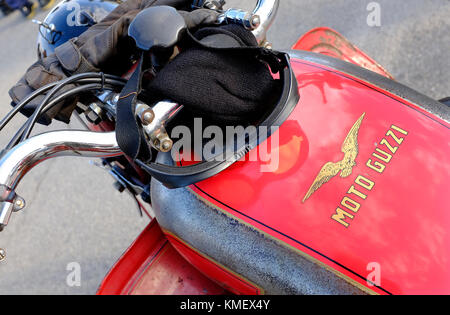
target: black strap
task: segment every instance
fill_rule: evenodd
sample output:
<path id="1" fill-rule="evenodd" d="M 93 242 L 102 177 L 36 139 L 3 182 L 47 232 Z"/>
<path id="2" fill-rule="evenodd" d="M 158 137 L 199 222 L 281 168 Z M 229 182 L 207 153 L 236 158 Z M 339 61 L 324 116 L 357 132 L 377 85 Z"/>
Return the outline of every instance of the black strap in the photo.
<path id="1" fill-rule="evenodd" d="M 141 85 L 143 69 L 148 54 L 142 52 L 140 60 L 136 69 L 122 91 L 117 104 L 116 133 L 116 138 L 119 146 L 125 154 L 134 159 L 138 158 L 144 161 L 150 161 L 152 156 L 151 154 L 151 150 L 145 138 L 143 131 L 138 122 L 136 117 L 135 110 L 138 95 L 141 91 Z"/>
<path id="2" fill-rule="evenodd" d="M 231 165 L 268 137 L 270 133 L 262 135 L 257 133 L 250 136 L 243 148 L 231 149 L 231 157 L 223 161 L 205 161 L 195 165 L 184 167 L 180 167 L 151 163 L 151 149 L 137 120 L 135 113 L 135 108 L 138 96 L 141 91 L 141 84 L 143 69 L 146 64 L 146 59 L 150 56 L 148 52 L 142 52 L 138 66 L 122 91 L 117 105 L 116 136 L 119 146 L 125 154 L 132 158 L 145 170 L 151 175 L 171 188 L 186 186 L 202 180 L 218 173 Z M 287 54 L 273 51 L 258 47 L 219 48 L 206 46 L 192 36 L 193 44 L 209 49 L 253 56 L 265 62 L 270 66 L 273 73 L 279 73 L 284 86 L 283 91 L 275 111 L 260 125 L 267 126 L 277 126 L 281 125 L 296 105 L 299 98 L 295 76 L 290 68 L 289 58 Z"/>
<path id="3" fill-rule="evenodd" d="M 238 46 L 231 44 L 227 42 L 228 46 L 217 45 L 215 41 L 210 42 L 197 39 L 189 30 L 187 32 L 189 41 L 191 45 L 199 47 L 213 51 L 224 52 L 230 54 L 235 54 L 239 56 L 250 56 L 259 59 L 259 60 L 267 63 L 273 73 L 278 73 L 284 69 L 289 63 L 289 62 L 286 63 L 285 53 L 276 51 L 262 47 L 256 46 Z"/>
<path id="4" fill-rule="evenodd" d="M 141 85 L 143 69 L 150 54 L 142 51 L 140 60 L 136 69 L 122 91 L 117 105 L 116 126 L 116 138 L 120 148 L 127 155 L 135 160 L 139 159 L 145 162 L 151 161 L 152 156 L 151 149 L 140 126 L 135 114 L 135 109 L 137 98 L 141 91 Z M 197 45 L 207 49 L 231 53 L 250 55 L 268 63 L 274 73 L 277 73 L 286 66 L 285 61 L 282 54 L 259 47 L 231 47 L 227 48 L 219 47 L 213 47 L 206 45 L 190 34 L 190 38 L 193 45 Z"/>
<path id="5" fill-rule="evenodd" d="M 280 78 L 283 83 L 283 90 L 277 105 L 274 110 L 259 126 L 268 126 L 267 133 L 262 133 L 258 131 L 249 135 L 242 147 L 238 148 L 225 148 L 225 154 L 228 158 L 224 160 L 216 160 L 214 156 L 210 161 L 204 161 L 198 164 L 180 167 L 176 166 L 156 163 L 146 163 L 136 159 L 137 164 L 146 171 L 153 177 L 164 184 L 166 187 L 173 188 L 184 187 L 206 179 L 219 173 L 227 168 L 240 159 L 246 154 L 270 136 L 273 130 L 269 127 L 276 127 L 281 125 L 288 117 L 298 103 L 299 99 L 298 87 L 295 75 L 290 66 L 289 57 L 286 53 L 274 52 L 276 56 L 274 60 L 263 60 L 267 62 L 274 62 L 275 59 L 279 60 L 277 67 L 280 67 Z"/>

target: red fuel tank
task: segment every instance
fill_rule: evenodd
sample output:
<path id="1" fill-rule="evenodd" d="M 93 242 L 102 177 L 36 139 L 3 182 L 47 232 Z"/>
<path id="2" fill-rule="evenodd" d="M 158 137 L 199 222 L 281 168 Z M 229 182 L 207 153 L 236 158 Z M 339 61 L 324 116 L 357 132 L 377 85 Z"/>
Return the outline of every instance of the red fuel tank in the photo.
<path id="1" fill-rule="evenodd" d="M 292 65 L 299 83 L 300 101 L 290 117 L 266 143 L 268 154 L 253 161 L 248 156 L 216 176 L 190 187 L 197 196 L 226 214 L 258 230 L 265 236 L 277 241 L 344 278 L 373 292 L 384 294 L 450 293 L 450 273 L 448 268 L 450 259 L 450 197 L 448 183 L 450 176 L 450 137 L 447 107 L 388 79 L 344 62 L 306 52 L 292 52 Z"/>

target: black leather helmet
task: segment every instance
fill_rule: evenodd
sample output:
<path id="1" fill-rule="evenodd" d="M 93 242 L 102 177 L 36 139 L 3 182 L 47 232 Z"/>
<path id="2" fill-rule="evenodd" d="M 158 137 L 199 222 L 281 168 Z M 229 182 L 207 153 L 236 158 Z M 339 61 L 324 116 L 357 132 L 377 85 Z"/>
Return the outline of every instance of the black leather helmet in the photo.
<path id="1" fill-rule="evenodd" d="M 118 2 L 106 0 L 63 0 L 52 9 L 46 17 L 43 22 L 39 22 L 39 33 L 37 42 L 38 46 L 38 57 L 41 59 L 53 53 L 56 48 L 70 39 L 79 36 L 91 26 L 99 22 L 118 6 Z"/>

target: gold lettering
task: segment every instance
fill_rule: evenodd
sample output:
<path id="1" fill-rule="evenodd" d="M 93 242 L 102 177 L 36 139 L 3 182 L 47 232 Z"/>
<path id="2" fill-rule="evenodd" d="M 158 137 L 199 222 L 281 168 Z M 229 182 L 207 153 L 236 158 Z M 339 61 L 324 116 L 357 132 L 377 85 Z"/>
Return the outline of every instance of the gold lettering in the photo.
<path id="1" fill-rule="evenodd" d="M 346 193 L 349 194 L 342 199 L 339 207 L 335 211 L 331 218 L 346 228 L 348 228 L 355 216 L 361 208 L 362 204 L 351 198 L 354 198 L 361 202 L 361 200 L 366 200 L 368 196 L 368 192 L 363 193 L 362 190 L 372 191 L 375 185 L 375 182 L 361 175 L 358 175 L 353 184 Z M 408 135 L 408 132 L 392 124 L 391 128 L 386 133 L 386 137 L 379 142 L 385 147 L 378 146 L 372 154 L 372 158 L 367 161 L 366 166 L 379 173 L 383 173 L 387 165 L 392 159 L 403 142 L 405 138 L 399 137 L 399 134 Z M 393 146 L 391 140 L 388 140 L 388 136 L 392 138 L 399 146 Z M 353 197 L 355 196 L 359 197 L 360 199 Z M 398 133 L 394 133 L 395 130 Z"/>
<path id="2" fill-rule="evenodd" d="M 404 138 L 399 138 L 391 131 L 393 130 L 388 130 L 388 133 L 387 131 L 386 136 L 391 136 L 396 142 L 396 143 L 400 145 L 403 142 Z"/>
<path id="3" fill-rule="evenodd" d="M 347 228 L 349 225 L 349 223 L 345 221 L 347 217 L 353 220 L 354 216 L 350 214 L 339 208 L 337 208 L 336 212 L 337 213 L 332 216 L 332 219 L 336 221 L 341 224 Z"/>
<path id="4" fill-rule="evenodd" d="M 367 163 L 366 162 L 366 166 L 379 173 L 382 173 L 384 170 L 386 166 L 377 161 L 374 161 L 372 165 L 372 159 L 369 159 Z"/>
<path id="5" fill-rule="evenodd" d="M 360 175 L 356 178 L 355 183 L 357 184 L 370 191 L 371 191 L 375 184 L 374 182 L 368 179 L 361 175 Z"/>
<path id="6" fill-rule="evenodd" d="M 391 146 L 389 142 L 384 138 L 383 138 L 380 143 L 380 144 L 384 145 L 389 149 L 391 153 L 395 154 L 398 148 L 399 147 L 395 147 Z"/>
<path id="7" fill-rule="evenodd" d="M 350 189 L 348 191 L 349 194 L 354 194 L 361 198 L 365 200 L 367 197 L 368 196 L 364 194 L 355 189 L 355 187 L 353 184 Z"/>
<path id="8" fill-rule="evenodd" d="M 385 162 L 385 163 L 389 163 L 391 161 L 392 157 L 393 156 L 389 154 L 378 148 L 376 148 L 376 151 L 384 156 L 380 156 L 379 154 L 373 153 L 372 155 L 377 158 Z"/>
<path id="9" fill-rule="evenodd" d="M 348 197 L 344 197 L 342 201 L 341 200 L 341 205 L 356 213 L 360 208 L 360 204 Z"/>
<path id="10" fill-rule="evenodd" d="M 408 132 L 394 125 L 392 125 L 391 128 L 405 135 L 408 135 Z"/>

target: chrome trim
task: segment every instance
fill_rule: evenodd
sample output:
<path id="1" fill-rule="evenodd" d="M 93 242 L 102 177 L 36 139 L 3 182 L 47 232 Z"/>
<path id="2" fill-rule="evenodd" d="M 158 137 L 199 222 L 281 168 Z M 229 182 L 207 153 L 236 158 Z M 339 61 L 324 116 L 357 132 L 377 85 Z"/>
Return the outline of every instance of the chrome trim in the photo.
<path id="1" fill-rule="evenodd" d="M 217 24 L 225 23 L 230 24 L 237 24 L 241 25 L 245 28 L 252 31 L 258 28 L 260 24 L 260 19 L 258 15 L 252 14 L 243 10 L 231 8 L 226 11 L 220 15 L 219 15 Z"/>
<path id="2" fill-rule="evenodd" d="M 152 122 L 146 125 L 142 125 L 144 130 L 150 140 L 151 146 L 157 150 L 163 152 L 167 152 L 171 150 L 173 145 L 172 141 L 168 135 L 165 128 L 166 123 L 178 113 L 183 107 L 183 106 L 169 100 L 165 100 L 157 103 L 152 108 L 154 114 L 154 118 Z"/>
<path id="3" fill-rule="evenodd" d="M 152 135 L 159 129 L 165 126 L 165 125 L 171 118 L 175 116 L 178 111 L 181 110 L 182 106 L 174 102 L 168 101 L 170 100 L 167 100 L 156 103 L 152 108 L 155 116 L 153 120 L 150 124 L 143 126 L 143 128 L 147 135 Z"/>
<path id="4" fill-rule="evenodd" d="M 276 16 L 279 6 L 279 0 L 259 0 L 252 14 L 259 16 L 259 23 L 260 21 L 259 27 L 252 31 L 253 34 L 256 38 L 259 44 L 263 43 L 266 39 L 266 34 L 268 30 L 272 24 Z"/>
<path id="5" fill-rule="evenodd" d="M 41 162 L 54 157 L 63 156 L 98 157 L 106 158 L 107 157 L 119 156 L 123 154 L 117 143 L 115 132 L 102 133 L 98 132 L 82 131 L 70 131 L 55 131 L 42 134 L 33 137 L 19 144 L 4 154 L 0 160 L 0 186 L 5 186 L 14 195 L 14 191 L 22 178 L 35 166 Z M 7 225 L 12 212 L 18 210 L 14 203 L 21 198 L 17 196 L 12 200 L 0 200 L 0 229 Z"/>
<path id="6" fill-rule="evenodd" d="M 144 103 L 138 101 L 136 104 L 135 111 L 136 116 L 139 120 L 150 144 L 156 150 L 163 152 L 167 152 L 171 150 L 173 143 L 166 131 L 165 128 L 166 123 L 176 115 L 183 107 L 183 106 L 169 100 L 165 100 L 155 104 L 151 107 Z M 120 95 L 111 91 L 108 91 L 103 93 L 98 94 L 97 97 L 105 106 L 106 110 L 115 117 L 117 104 Z"/>

